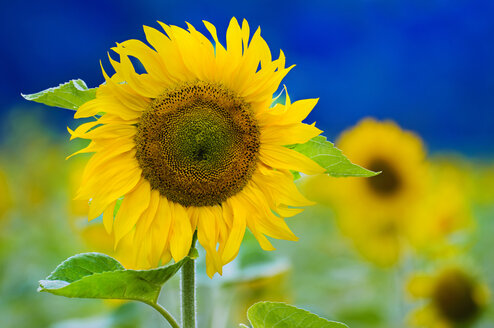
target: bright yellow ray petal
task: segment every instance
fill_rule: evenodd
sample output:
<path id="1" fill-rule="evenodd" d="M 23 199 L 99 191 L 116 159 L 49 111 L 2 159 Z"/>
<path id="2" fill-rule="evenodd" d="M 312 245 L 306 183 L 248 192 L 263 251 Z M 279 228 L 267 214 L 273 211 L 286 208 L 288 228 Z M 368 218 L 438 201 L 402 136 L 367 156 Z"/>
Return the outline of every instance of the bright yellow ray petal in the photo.
<path id="1" fill-rule="evenodd" d="M 171 218 L 170 205 L 168 200 L 164 197 L 160 197 L 158 210 L 154 219 L 151 231 L 152 243 L 151 245 L 152 249 L 150 262 L 156 265 L 160 259 L 163 261 L 163 253 L 166 249 L 166 246 L 169 240 L 169 235 L 171 224 Z"/>
<path id="2" fill-rule="evenodd" d="M 276 250 L 273 246 L 269 241 L 259 230 L 257 219 L 257 211 L 255 207 L 250 207 L 253 212 L 249 212 L 249 216 L 247 219 L 247 226 L 254 236 L 258 241 L 260 245 L 263 250 L 269 251 Z M 237 205 L 242 204 L 245 206 L 251 202 L 243 193 L 238 193 L 236 197 L 238 201 Z M 231 207 L 235 210 L 234 206 Z"/>
<path id="3" fill-rule="evenodd" d="M 116 171 L 104 176 L 98 176 L 102 179 L 93 183 L 94 187 L 90 185 L 83 184 L 80 189 L 76 198 L 77 199 L 91 199 L 90 207 L 91 215 L 89 219 L 99 216 L 111 203 L 131 190 L 137 184 L 140 179 L 140 168 L 137 167 L 121 172 L 117 170 Z M 99 189 L 95 187 L 99 185 Z"/>
<path id="4" fill-rule="evenodd" d="M 112 231 L 114 218 L 114 209 L 116 205 L 116 201 L 114 201 L 107 207 L 103 213 L 103 224 L 106 231 L 109 235 Z"/>
<path id="5" fill-rule="evenodd" d="M 296 124 L 283 125 L 271 126 L 262 130 L 261 135 L 261 142 L 268 144 L 278 145 L 282 146 L 283 145 L 302 144 L 319 135 L 322 131 L 317 128 L 313 125 L 309 125 L 301 123 L 294 123 Z"/>
<path id="6" fill-rule="evenodd" d="M 149 105 L 150 99 L 141 96 L 132 90 L 129 86 L 115 81 L 117 75 L 111 78 L 107 75 L 103 67 L 101 61 L 100 64 L 106 83 L 107 84 L 103 87 L 107 87 L 109 92 L 111 92 L 119 102 L 123 105 L 128 107 L 133 110 L 137 112 L 141 112 Z"/>
<path id="7" fill-rule="evenodd" d="M 177 262 L 184 258 L 188 253 L 191 247 L 193 231 L 192 232 L 190 221 L 185 208 L 181 205 L 176 203 L 170 202 L 170 207 L 172 215 L 172 232 L 170 236 L 170 249 L 173 259 Z"/>
<path id="8" fill-rule="evenodd" d="M 155 48 L 161 59 L 170 77 L 174 81 L 187 81 L 191 79 L 190 72 L 185 66 L 179 51 L 171 39 L 172 35 L 167 36 L 157 30 L 147 26 L 144 26 L 144 32 L 149 43 Z M 160 22 L 159 22 L 165 31 L 169 30 L 168 26 Z"/>
<path id="9" fill-rule="evenodd" d="M 135 241 L 137 245 L 146 243 L 150 246 L 152 242 L 148 242 L 149 237 L 149 229 L 156 217 L 160 202 L 160 196 L 159 191 L 155 190 L 151 190 L 149 205 L 148 207 L 141 215 L 136 226 L 135 237 Z M 161 254 L 161 249 L 158 253 Z M 149 252 L 142 252 L 146 254 Z"/>
<path id="10" fill-rule="evenodd" d="M 120 62 L 115 61 L 108 55 L 109 61 L 114 68 L 117 74 L 119 74 L 133 90 L 139 94 L 144 97 L 150 98 L 154 98 L 161 94 L 163 90 L 163 86 L 153 81 L 146 78 L 147 74 L 140 75 L 136 73 L 133 65 L 130 60 L 128 56 L 121 54 L 120 57 Z"/>
<path id="11" fill-rule="evenodd" d="M 200 210 L 200 216 L 198 222 L 198 234 L 197 234 L 199 243 L 205 248 L 207 253 L 206 256 L 207 273 L 211 278 L 216 271 L 222 274 L 222 265 L 220 257 L 217 251 L 218 233 L 218 228 L 216 220 L 216 216 L 221 216 L 221 209 L 218 205 L 214 207 L 202 207 Z"/>
<path id="12" fill-rule="evenodd" d="M 246 225 L 247 218 L 249 214 L 241 202 L 240 202 L 234 197 L 230 197 L 223 205 L 223 207 L 227 207 L 233 212 L 231 229 L 222 252 L 221 253 L 221 259 L 224 264 L 231 262 L 237 255 L 242 241 L 245 233 Z"/>
<path id="13" fill-rule="evenodd" d="M 151 188 L 148 181 L 142 178 L 141 180 L 132 191 L 125 195 L 120 208 L 115 218 L 114 222 L 115 246 L 116 246 L 122 237 L 131 231 L 143 212 L 144 212 L 149 205 L 150 200 Z"/>
<path id="14" fill-rule="evenodd" d="M 131 39 L 118 44 L 116 48 L 111 49 L 118 53 L 134 57 L 139 59 L 148 74 L 153 77 L 155 81 L 159 81 L 159 83 L 165 84 L 169 84 L 169 80 L 166 73 L 166 70 L 157 52 L 150 48 L 146 44 L 139 40 Z"/>
<path id="15" fill-rule="evenodd" d="M 228 55 L 232 57 L 233 60 L 239 60 L 242 55 L 242 32 L 238 23 L 238 22 L 234 16 L 230 21 L 227 31 L 226 35 L 226 39 L 227 51 Z"/>
<path id="16" fill-rule="evenodd" d="M 264 174 L 255 174 L 252 176 L 252 180 L 259 189 L 262 190 L 268 200 L 274 203 L 278 206 L 281 204 L 292 206 L 308 206 L 316 204 L 305 197 L 301 194 L 293 181 L 293 178 L 290 172 L 271 171 Z"/>
<path id="17" fill-rule="evenodd" d="M 262 144 L 260 151 L 260 160 L 264 163 L 274 168 L 292 170 L 298 171 L 307 174 L 321 174 L 325 172 L 325 169 L 320 166 L 315 162 L 304 155 L 301 154 L 294 150 L 275 145 L 268 145 Z"/>
<path id="18" fill-rule="evenodd" d="M 273 238 L 296 241 L 298 239 L 288 227 L 283 219 L 273 214 L 263 194 L 255 185 L 251 183 L 241 192 L 250 200 L 250 205 L 258 211 L 258 217 L 257 221 L 259 224 L 259 231 Z"/>

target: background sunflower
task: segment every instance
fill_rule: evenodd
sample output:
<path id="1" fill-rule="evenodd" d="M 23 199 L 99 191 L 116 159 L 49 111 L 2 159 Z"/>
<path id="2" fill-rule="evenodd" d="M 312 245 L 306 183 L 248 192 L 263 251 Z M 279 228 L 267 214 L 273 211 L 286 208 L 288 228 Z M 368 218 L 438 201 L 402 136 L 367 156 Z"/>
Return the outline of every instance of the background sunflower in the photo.
<path id="1" fill-rule="evenodd" d="M 449 266 L 429 275 L 423 274 L 416 274 L 410 278 L 408 285 L 408 289 L 411 296 L 418 299 L 423 298 L 427 299 L 427 303 L 424 307 L 417 309 L 411 314 L 410 318 L 412 325 L 421 327 L 444 328 L 464 326 L 473 326 L 478 319 L 482 316 L 489 299 L 489 291 L 486 285 L 481 282 L 479 277 L 474 276 L 464 268 L 460 266 Z"/>

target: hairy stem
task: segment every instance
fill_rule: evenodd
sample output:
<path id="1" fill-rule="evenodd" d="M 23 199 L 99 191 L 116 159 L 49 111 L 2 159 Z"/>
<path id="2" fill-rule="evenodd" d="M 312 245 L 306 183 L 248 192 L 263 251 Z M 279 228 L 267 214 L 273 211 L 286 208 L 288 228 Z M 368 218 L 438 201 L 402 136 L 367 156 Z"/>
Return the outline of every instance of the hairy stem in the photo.
<path id="1" fill-rule="evenodd" d="M 196 299 L 195 271 L 195 256 L 192 254 L 196 252 L 195 248 L 195 244 L 197 239 L 197 231 L 194 236 L 190 252 L 189 253 L 190 259 L 184 263 L 181 269 L 181 294 L 182 316 L 182 324 L 183 328 L 196 328 L 196 311 L 195 307 Z"/>

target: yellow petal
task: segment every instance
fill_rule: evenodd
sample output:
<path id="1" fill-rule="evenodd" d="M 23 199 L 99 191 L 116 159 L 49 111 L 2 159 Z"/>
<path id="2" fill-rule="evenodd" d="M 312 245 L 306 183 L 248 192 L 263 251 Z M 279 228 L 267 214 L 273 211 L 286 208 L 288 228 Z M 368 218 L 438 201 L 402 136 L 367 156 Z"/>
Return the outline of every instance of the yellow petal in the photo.
<path id="1" fill-rule="evenodd" d="M 188 253 L 191 247 L 193 231 L 192 232 L 190 221 L 185 208 L 181 205 L 173 202 L 169 202 L 171 211 L 172 221 L 172 231 L 170 235 L 170 249 L 173 259 L 177 262 L 184 258 Z"/>
<path id="2" fill-rule="evenodd" d="M 229 56 L 233 57 L 233 59 L 238 60 L 242 55 L 242 32 L 238 23 L 238 22 L 234 16 L 230 21 L 228 29 L 226 34 L 227 50 Z"/>
<path id="3" fill-rule="evenodd" d="M 134 57 L 139 59 L 148 74 L 154 77 L 155 80 L 165 82 L 169 82 L 166 75 L 166 71 L 162 62 L 157 52 L 150 48 L 146 44 L 139 40 L 131 39 L 118 44 L 116 48 L 111 48 L 118 53 Z"/>
<path id="4" fill-rule="evenodd" d="M 285 125 L 280 125 L 272 126 L 262 129 L 261 134 L 261 143 L 277 145 L 283 145 L 302 144 L 319 135 L 322 131 L 314 126 L 301 123 L 297 123 L 293 124 Z"/>
<path id="5" fill-rule="evenodd" d="M 159 260 L 163 260 L 163 253 L 166 249 L 166 246 L 169 240 L 169 236 L 171 224 L 171 219 L 170 204 L 168 200 L 164 197 L 160 196 L 159 201 L 159 206 L 152 224 L 151 234 L 152 240 L 152 258 L 150 259 L 152 264 L 156 265 Z"/>
<path id="6" fill-rule="evenodd" d="M 259 174 L 255 173 L 252 177 L 253 183 L 265 194 L 268 201 L 274 203 L 277 207 L 281 204 L 292 206 L 307 206 L 314 205 L 315 203 L 307 199 L 301 194 L 293 181 L 293 178 L 290 172 L 275 171 L 271 170 L 263 174 Z"/>
<path id="7" fill-rule="evenodd" d="M 172 35 L 167 36 L 157 30 L 147 26 L 144 26 L 144 32 L 149 43 L 155 48 L 159 55 L 163 64 L 167 70 L 168 74 L 173 81 L 187 81 L 191 79 L 190 73 L 184 64 L 182 58 L 178 49 L 171 39 Z M 164 29 L 169 31 L 169 27 L 161 22 L 158 22 Z"/>
<path id="8" fill-rule="evenodd" d="M 112 231 L 113 224 L 114 218 L 114 210 L 116 205 L 116 201 L 114 201 L 107 207 L 103 213 L 103 224 L 106 231 L 109 235 Z"/>
<path id="9" fill-rule="evenodd" d="M 259 215 L 251 215 L 252 214 L 250 211 L 250 216 L 247 219 L 247 226 L 254 236 L 258 241 L 260 245 L 263 250 L 270 251 L 275 249 L 269 241 L 259 230 L 258 224 L 256 216 Z M 252 201 L 242 193 L 238 193 L 235 197 L 238 199 L 237 206 L 243 205 L 246 206 Z M 251 204 L 251 211 L 254 210 L 253 214 L 257 212 L 255 209 L 255 204 Z M 232 207 L 235 211 L 235 207 Z"/>
<path id="10" fill-rule="evenodd" d="M 150 200 L 151 188 L 148 181 L 142 178 L 139 184 L 130 192 L 125 195 L 120 208 L 114 220 L 115 245 L 117 245 L 121 238 L 131 231 L 143 212 L 148 208 Z"/>
<path id="11" fill-rule="evenodd" d="M 260 155 L 260 160 L 266 164 L 274 168 L 281 169 L 293 170 L 307 174 L 321 174 L 325 172 L 325 169 L 320 166 L 315 162 L 304 155 L 294 150 L 286 148 L 281 146 L 261 144 Z"/>
<path id="12" fill-rule="evenodd" d="M 207 206 L 205 207 L 201 207 L 200 212 L 200 216 L 198 222 L 198 241 L 206 249 L 206 258 L 207 274 L 211 277 L 217 272 L 222 273 L 222 265 L 220 257 L 217 251 L 218 233 L 218 228 L 216 220 L 216 216 L 221 216 L 221 209 L 219 206 L 211 207 Z"/>
<path id="13" fill-rule="evenodd" d="M 228 263 L 234 259 L 237 255 L 242 241 L 245 233 L 246 225 L 247 218 L 249 213 L 241 203 L 234 197 L 230 197 L 223 205 L 223 207 L 227 207 L 233 212 L 231 229 L 222 252 L 221 253 L 221 259 L 224 264 Z"/>
<path id="14" fill-rule="evenodd" d="M 163 88 L 159 82 L 148 79 L 149 75 L 145 74 L 140 75 L 136 73 L 134 67 L 131 62 L 127 55 L 120 54 L 120 63 L 115 61 L 108 55 L 110 63 L 114 68 L 117 74 L 121 76 L 135 92 L 144 97 L 151 98 L 155 98 L 163 92 Z"/>
<path id="15" fill-rule="evenodd" d="M 109 89 L 107 90 L 114 95 L 115 99 L 119 101 L 122 105 L 126 106 L 133 110 L 137 112 L 141 112 L 146 109 L 151 99 L 142 96 L 133 91 L 129 86 L 122 83 L 117 83 L 113 77 L 111 78 L 107 75 L 100 61 L 101 69 L 107 85 L 103 86 Z M 101 85 L 100 88 L 104 88 Z"/>
<path id="16" fill-rule="evenodd" d="M 97 98 L 87 102 L 80 106 L 74 115 L 74 119 L 94 116 L 98 114 L 105 113 L 110 113 L 119 117 L 124 120 L 133 120 L 137 118 L 141 115 L 142 110 L 135 110 L 135 107 L 130 107 L 126 106 L 119 101 L 115 99 L 113 95 L 109 94 L 110 95 L 97 96 Z M 98 90 L 105 90 L 109 88 L 101 85 Z"/>
<path id="17" fill-rule="evenodd" d="M 251 183 L 246 186 L 242 192 L 250 201 L 251 206 L 255 206 L 250 211 L 251 215 L 257 219 L 258 227 L 259 231 L 273 238 L 296 241 L 298 239 L 290 230 L 283 219 L 273 214 L 262 192 L 252 183 Z"/>

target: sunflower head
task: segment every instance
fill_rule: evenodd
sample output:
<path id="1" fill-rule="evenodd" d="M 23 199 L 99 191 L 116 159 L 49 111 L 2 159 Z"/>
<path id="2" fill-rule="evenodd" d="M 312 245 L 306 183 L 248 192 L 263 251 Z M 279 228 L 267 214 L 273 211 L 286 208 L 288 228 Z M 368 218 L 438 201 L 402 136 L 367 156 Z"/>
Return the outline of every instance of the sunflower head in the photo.
<path id="1" fill-rule="evenodd" d="M 336 143 L 340 149 L 357 163 L 374 171 L 382 171 L 379 175 L 366 179 L 352 179 L 347 183 L 348 193 L 362 201 L 365 207 L 389 213 L 393 212 L 399 214 L 410 209 L 410 206 L 415 204 L 423 191 L 423 184 L 425 169 L 425 154 L 424 147 L 420 138 L 411 132 L 402 130 L 399 126 L 390 121 L 380 122 L 369 118 L 363 120 L 354 127 L 344 132 Z"/>
<path id="2" fill-rule="evenodd" d="M 89 211 L 90 220 L 103 213 L 103 222 L 107 232 L 113 235 L 116 247 L 129 247 L 134 260 L 129 266 L 138 268 L 155 266 L 173 259 L 177 261 L 186 256 L 191 246 L 192 236 L 197 229 L 198 242 L 206 249 L 207 272 L 211 276 L 237 255 L 246 227 L 250 229 L 264 250 L 274 249 L 266 236 L 282 239 L 297 240 L 283 219 L 301 212 L 299 207 L 312 204 L 297 191 L 290 170 L 311 174 L 324 173 L 324 169 L 307 157 L 285 146 L 305 142 L 322 132 L 314 126 L 302 123 L 318 100 L 314 99 L 291 102 L 287 94 L 285 103 L 271 107 L 273 94 L 278 90 L 281 81 L 291 68 L 286 68 L 283 51 L 275 61 L 258 28 L 251 36 L 249 24 L 244 20 L 241 26 L 232 18 L 226 34 L 226 47 L 219 42 L 215 27 L 204 21 L 212 41 L 188 23 L 188 30 L 160 23 L 164 32 L 148 27 L 143 27 L 149 45 L 137 40 L 125 41 L 112 48 L 119 56 L 119 61 L 109 58 L 115 72 L 111 77 L 103 70 L 106 83 L 98 88 L 95 99 L 82 105 L 75 114 L 76 118 L 98 116 L 96 120 L 79 126 L 71 136 L 91 140 L 89 146 L 79 152 L 94 152 L 84 171 L 78 199 L 91 200 Z M 130 57 L 138 58 L 145 70 L 143 74 L 137 74 Z M 118 212 L 114 215 L 116 204 L 121 202 Z"/>
<path id="3" fill-rule="evenodd" d="M 332 205 L 335 209 L 336 218 L 343 233 L 351 238 L 360 254 L 370 261 L 380 266 L 388 267 L 397 263 L 400 259 L 410 223 L 414 220 L 414 209 L 423 197 L 424 187 L 423 182 L 426 169 L 424 148 L 420 138 L 411 132 L 405 131 L 391 121 L 380 122 L 373 119 L 364 119 L 354 127 L 342 133 L 337 143 L 338 148 L 357 163 L 374 171 L 382 171 L 379 175 L 364 179 L 355 178 L 335 179 L 325 176 L 316 176 L 307 180 L 304 186 L 310 197 L 320 202 Z"/>
<path id="4" fill-rule="evenodd" d="M 480 304 L 476 299 L 474 283 L 470 277 L 460 270 L 456 269 L 451 269 L 441 273 L 437 278 L 437 280 L 432 292 L 432 300 L 434 305 L 440 314 L 449 321 L 459 323 L 470 321 L 480 312 Z"/>
<path id="5" fill-rule="evenodd" d="M 487 288 L 482 284 L 473 276 L 460 267 L 453 266 L 444 269 L 432 275 L 418 274 L 412 277 L 408 284 L 408 289 L 412 296 L 419 298 L 426 298 L 430 301 L 425 307 L 418 310 L 412 316 L 413 322 L 420 326 L 435 327 L 456 327 L 471 323 L 479 317 L 487 302 L 488 296 Z"/>

